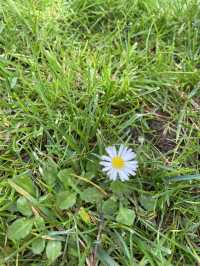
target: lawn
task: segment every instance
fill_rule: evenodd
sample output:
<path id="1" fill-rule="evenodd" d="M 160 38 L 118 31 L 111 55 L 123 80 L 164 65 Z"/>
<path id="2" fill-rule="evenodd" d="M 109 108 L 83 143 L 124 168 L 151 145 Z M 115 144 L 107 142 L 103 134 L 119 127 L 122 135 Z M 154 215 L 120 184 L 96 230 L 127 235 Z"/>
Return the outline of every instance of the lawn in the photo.
<path id="1" fill-rule="evenodd" d="M 0 266 L 82 266 L 187 266 L 200 265 L 200 185 L 199 181 L 200 155 L 200 2 L 191 0 L 34 0 L 1 0 L 0 8 Z M 136 152 L 139 167 L 135 176 L 131 176 L 128 181 L 111 181 L 102 170 L 99 157 L 105 154 L 106 147 L 121 144 L 125 145 Z"/>

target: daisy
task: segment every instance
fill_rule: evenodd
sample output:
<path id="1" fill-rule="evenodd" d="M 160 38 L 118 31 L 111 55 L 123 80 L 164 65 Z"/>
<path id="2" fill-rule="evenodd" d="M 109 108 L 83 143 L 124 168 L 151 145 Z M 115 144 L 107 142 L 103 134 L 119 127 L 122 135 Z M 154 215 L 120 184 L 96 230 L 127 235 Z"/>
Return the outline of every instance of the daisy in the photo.
<path id="1" fill-rule="evenodd" d="M 133 159 L 137 156 L 136 155 L 131 149 L 127 148 L 123 145 L 120 145 L 120 147 L 118 151 L 117 151 L 115 146 L 107 147 L 106 150 L 107 154 L 108 152 L 108 156 L 101 156 L 101 160 L 100 164 L 105 168 L 101 169 L 106 173 L 110 180 L 115 180 L 119 178 L 122 181 L 128 180 L 130 175 L 135 176 L 138 165 L 138 161 Z"/>

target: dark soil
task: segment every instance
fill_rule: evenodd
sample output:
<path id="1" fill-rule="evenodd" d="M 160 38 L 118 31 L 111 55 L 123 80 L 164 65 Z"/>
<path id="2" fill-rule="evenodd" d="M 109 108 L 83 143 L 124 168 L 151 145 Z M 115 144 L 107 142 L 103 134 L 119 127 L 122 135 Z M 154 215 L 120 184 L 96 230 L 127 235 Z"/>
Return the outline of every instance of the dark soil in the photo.
<path id="1" fill-rule="evenodd" d="M 175 133 L 171 128 L 167 130 L 166 129 L 166 124 L 167 122 L 165 118 L 160 119 L 160 117 L 157 117 L 159 118 L 155 120 L 155 119 L 149 121 L 149 127 L 151 130 L 151 134 L 148 134 L 148 139 L 152 139 L 151 140 L 153 143 L 160 151 L 165 153 L 170 151 L 174 149 L 176 145 L 175 141 L 175 137 L 176 137 Z"/>

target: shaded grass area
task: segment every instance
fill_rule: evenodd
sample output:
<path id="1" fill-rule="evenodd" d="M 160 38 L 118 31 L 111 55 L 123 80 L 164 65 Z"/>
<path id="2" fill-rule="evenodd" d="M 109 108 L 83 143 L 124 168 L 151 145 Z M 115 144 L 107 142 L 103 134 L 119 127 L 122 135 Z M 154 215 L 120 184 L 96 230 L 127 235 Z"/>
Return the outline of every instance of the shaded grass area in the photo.
<path id="1" fill-rule="evenodd" d="M 200 57 L 199 50 L 200 10 L 198 1 L 129 1 L 121 0 L 97 1 L 83 0 L 63 1 L 59 0 L 21 1 L 6 0 L 1 3 L 0 22 L 0 158 L 0 257 L 3 265 L 95 265 L 93 261 L 99 261 L 99 265 L 194 265 L 200 263 L 199 252 L 199 181 L 168 182 L 167 176 L 199 174 L 199 136 L 200 88 L 199 77 Z M 117 182 L 111 183 L 101 172 L 96 154 L 103 154 L 105 146 L 124 142 L 136 151 L 140 166 L 137 176 L 132 178 L 126 183 Z M 134 224 L 129 226 L 118 222 L 116 218 L 122 206 L 135 212 Z M 23 217 L 22 223 L 10 233 L 11 224 Z M 55 261 L 50 255 L 57 249 L 60 255 Z M 22 229 L 16 237 L 17 229 L 22 225 Z M 95 248 L 98 244 L 98 251 L 95 255 Z M 99 245 L 95 240 L 102 240 Z"/>

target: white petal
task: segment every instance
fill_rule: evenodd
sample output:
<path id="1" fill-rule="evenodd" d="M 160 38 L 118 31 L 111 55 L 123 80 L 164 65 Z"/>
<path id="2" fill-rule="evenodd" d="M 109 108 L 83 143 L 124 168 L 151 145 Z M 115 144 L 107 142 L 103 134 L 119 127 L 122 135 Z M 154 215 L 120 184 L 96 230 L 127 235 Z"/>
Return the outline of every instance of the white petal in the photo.
<path id="1" fill-rule="evenodd" d="M 127 169 L 127 170 L 130 176 L 131 175 L 135 175 L 137 170 L 138 169 L 129 169 L 131 168 Z"/>
<path id="2" fill-rule="evenodd" d="M 111 181 L 112 179 L 114 182 L 117 178 L 117 172 L 114 168 L 110 174 Z"/>
<path id="3" fill-rule="evenodd" d="M 128 175 L 126 175 L 124 171 L 120 171 L 118 172 L 119 174 L 120 180 L 123 181 L 128 180 L 128 178 L 129 180 Z"/>
<path id="4" fill-rule="evenodd" d="M 112 181 L 116 180 L 117 175 L 117 171 L 113 169 L 109 169 L 111 170 L 106 174 L 109 176 L 110 180 L 114 180 Z"/>
<path id="5" fill-rule="evenodd" d="M 102 162 L 101 160 L 100 165 L 107 166 L 111 166 L 111 162 L 103 161 Z"/>
<path id="6" fill-rule="evenodd" d="M 127 170 L 129 174 L 132 175 L 133 171 L 134 173 L 138 170 L 135 168 L 126 168 L 126 172 Z"/>
<path id="7" fill-rule="evenodd" d="M 101 155 L 101 160 L 104 161 L 111 161 L 111 158 L 108 156 L 103 155 L 102 157 Z"/>
<path id="8" fill-rule="evenodd" d="M 109 155 L 111 158 L 117 155 L 116 149 L 115 146 L 110 146 L 112 147 L 108 147 L 107 146 L 106 151 Z"/>
<path id="9" fill-rule="evenodd" d="M 136 169 L 131 169 L 127 168 L 123 171 L 125 172 L 127 176 L 132 175 L 132 176 L 136 175 L 136 172 L 134 170 Z"/>
<path id="10" fill-rule="evenodd" d="M 121 154 L 121 155 L 123 158 L 126 153 L 128 149 L 127 150 L 127 146 L 126 148 L 124 145 L 123 150 Z"/>
<path id="11" fill-rule="evenodd" d="M 124 160 L 128 161 L 133 159 L 137 156 L 136 155 L 135 153 L 131 151 L 127 151 L 123 156 Z"/>
<path id="12" fill-rule="evenodd" d="M 132 168 L 132 169 L 136 169 L 138 166 L 138 162 L 136 161 L 128 161 L 125 163 L 125 167 Z"/>
<path id="13" fill-rule="evenodd" d="M 121 156 L 122 152 L 123 153 L 125 146 L 121 144 L 118 152 L 118 156 Z"/>
<path id="14" fill-rule="evenodd" d="M 130 174 L 130 169 L 127 168 L 123 170 L 126 175 L 129 176 Z"/>
<path id="15" fill-rule="evenodd" d="M 136 172 L 132 171 L 130 173 L 131 176 L 135 176 L 136 174 Z"/>
<path id="16" fill-rule="evenodd" d="M 132 175 L 132 173 L 137 171 L 137 169 L 130 168 L 126 168 L 126 172 L 130 175 Z"/>

